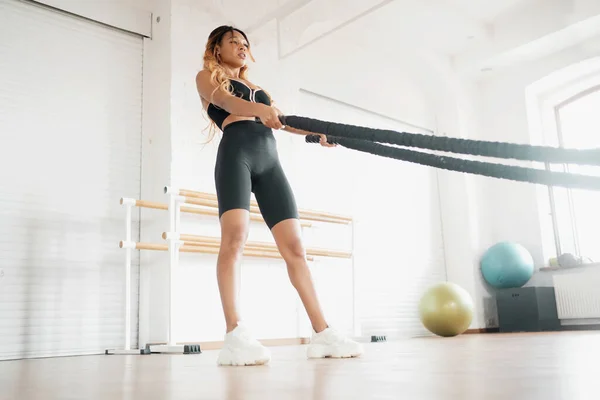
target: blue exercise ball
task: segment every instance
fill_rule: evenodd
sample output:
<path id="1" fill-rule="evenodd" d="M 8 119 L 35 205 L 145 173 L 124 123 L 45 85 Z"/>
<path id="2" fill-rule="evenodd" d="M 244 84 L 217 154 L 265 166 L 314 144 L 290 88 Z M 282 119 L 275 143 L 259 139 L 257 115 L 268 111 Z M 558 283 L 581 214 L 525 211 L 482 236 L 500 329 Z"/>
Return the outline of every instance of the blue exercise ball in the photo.
<path id="1" fill-rule="evenodd" d="M 532 257 L 528 250 L 523 246 L 517 243 L 509 242 L 500 242 L 489 248 L 484 254 L 481 260 L 481 269 L 484 279 L 493 287 L 499 289 L 523 287 L 531 278 L 534 271 L 534 262 Z"/>

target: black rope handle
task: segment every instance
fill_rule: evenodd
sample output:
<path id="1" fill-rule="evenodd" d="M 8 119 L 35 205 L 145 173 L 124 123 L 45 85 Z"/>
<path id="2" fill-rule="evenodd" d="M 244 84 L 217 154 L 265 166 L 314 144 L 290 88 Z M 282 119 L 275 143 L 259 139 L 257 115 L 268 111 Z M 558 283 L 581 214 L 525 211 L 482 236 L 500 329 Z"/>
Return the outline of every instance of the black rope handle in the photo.
<path id="1" fill-rule="evenodd" d="M 295 116 L 279 116 L 283 125 L 288 125 L 294 128 L 310 132 L 325 134 L 328 142 L 333 144 L 338 143 L 341 138 L 354 139 L 440 151 L 480 156 L 564 164 L 600 165 L 600 149 L 567 149 L 544 146 L 535 146 L 531 145 L 435 136 L 369 128 L 345 124 L 322 121 L 310 118 Z M 320 142 L 319 135 L 307 135 L 306 141 L 310 143 Z"/>

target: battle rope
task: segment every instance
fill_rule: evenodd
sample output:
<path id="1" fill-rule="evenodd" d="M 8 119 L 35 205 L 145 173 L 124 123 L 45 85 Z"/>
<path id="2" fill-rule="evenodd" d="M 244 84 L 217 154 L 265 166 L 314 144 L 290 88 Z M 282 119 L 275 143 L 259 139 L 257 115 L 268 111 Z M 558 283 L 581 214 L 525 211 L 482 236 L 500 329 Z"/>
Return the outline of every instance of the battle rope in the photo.
<path id="1" fill-rule="evenodd" d="M 600 149 L 580 150 L 480 141 L 413 134 L 367 128 L 321 121 L 313 119 L 294 116 L 280 116 L 282 124 L 310 132 L 325 134 L 329 143 L 335 143 L 347 148 L 372 154 L 420 164 L 442 169 L 511 180 L 572 188 L 600 190 L 600 177 L 574 174 L 462 159 L 403 149 L 374 142 L 380 141 L 408 146 L 466 154 L 558 163 L 566 163 L 592 165 L 600 165 Z M 321 137 L 317 135 L 306 135 L 306 143 L 318 143 Z"/>
<path id="2" fill-rule="evenodd" d="M 600 149 L 569 149 L 521 144 L 486 141 L 418 134 L 379 129 L 322 121 L 314 119 L 296 116 L 280 116 L 282 124 L 298 129 L 327 135 L 329 143 L 335 143 L 336 138 L 360 139 L 375 142 L 440 151 L 488 157 L 535 161 L 562 164 L 600 165 Z"/>
<path id="3" fill-rule="evenodd" d="M 600 177 L 573 174 L 521 167 L 449 157 L 410 150 L 370 142 L 363 140 L 340 138 L 336 138 L 337 143 L 347 148 L 377 155 L 447 170 L 476 174 L 484 176 L 525 182 L 566 187 L 571 188 L 600 190 Z M 305 138 L 307 142 L 319 142 L 320 136 L 309 135 Z"/>

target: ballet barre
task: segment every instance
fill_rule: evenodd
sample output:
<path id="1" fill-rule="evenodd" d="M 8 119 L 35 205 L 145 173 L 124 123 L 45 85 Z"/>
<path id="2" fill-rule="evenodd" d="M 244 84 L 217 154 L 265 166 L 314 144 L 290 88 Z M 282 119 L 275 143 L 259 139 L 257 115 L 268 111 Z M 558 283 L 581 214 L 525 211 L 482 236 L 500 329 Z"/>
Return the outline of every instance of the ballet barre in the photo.
<path id="1" fill-rule="evenodd" d="M 195 242 L 187 242 L 183 241 L 179 249 L 180 252 L 194 253 L 215 254 L 219 254 L 219 247 L 211 244 L 206 244 Z M 168 244 L 145 243 L 139 242 L 127 242 L 121 241 L 119 245 L 120 248 L 128 248 L 140 250 L 166 251 L 170 250 Z M 247 247 L 243 251 L 243 256 L 263 258 L 283 259 L 279 253 L 266 249 Z M 314 261 L 314 258 L 309 256 L 306 260 Z"/>
<path id="2" fill-rule="evenodd" d="M 202 236 L 187 234 L 177 234 L 171 235 L 167 232 L 164 232 L 162 236 L 167 241 L 172 235 L 176 240 L 180 240 L 183 242 L 183 246 L 213 246 L 216 248 L 220 248 L 220 239 L 216 237 Z M 306 248 L 307 259 L 310 261 L 314 260 L 313 256 L 344 258 L 351 258 L 353 254 L 349 252 L 312 248 Z M 247 242 L 245 248 L 252 250 L 279 251 L 276 244 L 274 244 L 263 242 Z"/>
<path id="3" fill-rule="evenodd" d="M 119 203 L 124 206 L 124 202 L 128 202 L 137 207 L 162 210 L 169 210 L 168 204 L 148 201 L 144 200 L 139 200 L 124 198 L 122 198 Z M 217 216 L 218 218 L 219 213 L 216 209 L 187 206 L 181 206 L 181 212 L 195 214 L 210 216 Z M 264 222 L 263 217 L 253 212 L 251 212 L 249 217 L 251 221 L 260 222 Z M 301 227 L 311 227 L 312 223 L 308 221 L 300 220 Z"/>
<path id="4" fill-rule="evenodd" d="M 214 194 L 199 192 L 191 190 L 166 187 L 164 193 L 182 197 L 188 204 L 204 205 L 206 206 L 217 207 L 217 196 Z M 300 219 L 340 224 L 348 224 L 352 223 L 352 218 L 347 216 L 339 215 L 326 212 L 302 209 L 298 209 Z M 255 200 L 250 200 L 250 213 L 261 213 L 258 204 Z"/>
<path id="5" fill-rule="evenodd" d="M 123 349 L 107 349 L 104 354 L 200 353 L 200 344 L 176 344 L 174 332 L 177 325 L 175 319 L 175 291 L 173 287 L 178 270 L 180 253 L 198 253 L 219 255 L 221 240 L 217 237 L 193 235 L 180 233 L 181 213 L 196 214 L 215 217 L 219 217 L 217 196 L 213 194 L 189 190 L 180 190 L 166 186 L 163 193 L 168 196 L 168 204 L 122 197 L 119 202 L 125 209 L 125 239 L 118 242 L 120 248 L 125 250 L 125 341 Z M 166 334 L 167 340 L 165 344 L 150 344 L 141 349 L 131 349 L 131 263 L 133 250 L 164 251 L 169 252 L 169 272 L 166 284 L 168 285 L 168 326 Z M 133 207 L 169 211 L 169 231 L 163 232 L 162 237 L 167 243 L 149 243 L 132 241 L 132 211 Z M 352 242 L 354 238 L 353 218 L 326 212 L 301 209 L 299 215 L 301 228 L 313 228 L 313 222 L 352 225 Z M 264 242 L 248 242 L 244 244 L 243 256 L 270 259 L 283 259 L 276 244 Z M 307 248 L 305 256 L 307 261 L 315 261 L 315 257 L 345 258 L 353 260 L 352 252 L 317 248 Z M 250 220 L 254 222 L 264 222 L 257 203 L 252 199 L 250 206 Z"/>

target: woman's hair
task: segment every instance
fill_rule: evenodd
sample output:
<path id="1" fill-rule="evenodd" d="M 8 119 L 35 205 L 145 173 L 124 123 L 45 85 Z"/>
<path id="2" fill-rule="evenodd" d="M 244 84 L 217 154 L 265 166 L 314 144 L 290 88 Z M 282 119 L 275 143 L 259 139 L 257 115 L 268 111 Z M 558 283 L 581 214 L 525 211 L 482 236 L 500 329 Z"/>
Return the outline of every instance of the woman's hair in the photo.
<path id="1" fill-rule="evenodd" d="M 232 26 L 223 25 L 218 27 L 211 32 L 208 38 L 203 60 L 203 68 L 211 73 L 211 81 L 216 87 L 215 91 L 222 90 L 228 93 L 232 93 L 229 77 L 220 62 L 220 58 L 217 54 L 217 46 L 220 45 L 222 40 L 227 33 L 237 31 L 242 35 L 248 44 L 248 52 L 253 62 L 254 60 L 250 48 L 250 43 L 245 33 L 239 29 Z M 245 65 L 240 69 L 239 78 L 247 80 L 248 65 Z M 216 129 L 216 125 L 210 120 L 209 142 L 214 137 L 214 133 Z M 214 91 L 211 96 L 214 95 Z"/>

